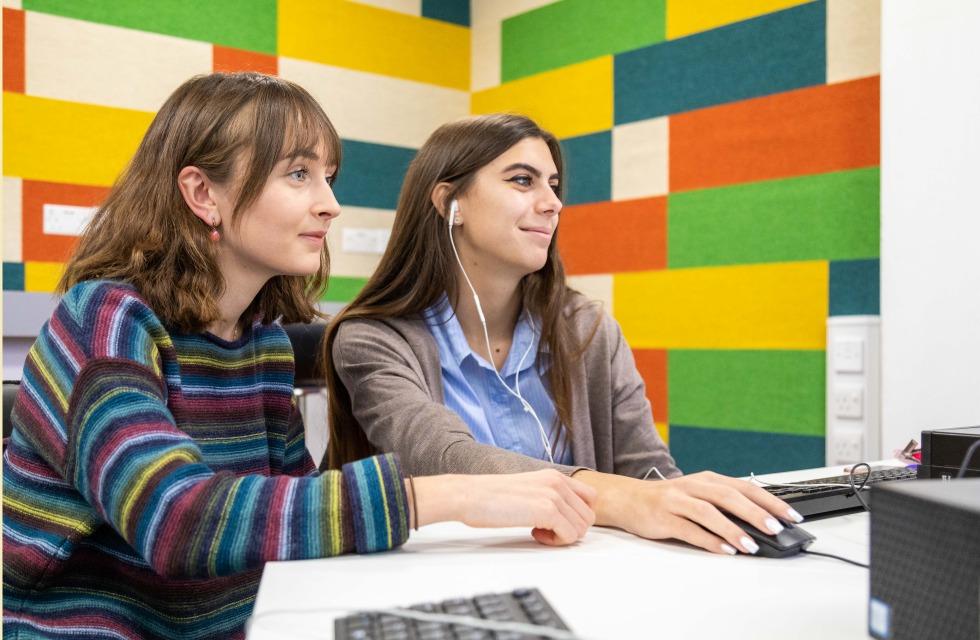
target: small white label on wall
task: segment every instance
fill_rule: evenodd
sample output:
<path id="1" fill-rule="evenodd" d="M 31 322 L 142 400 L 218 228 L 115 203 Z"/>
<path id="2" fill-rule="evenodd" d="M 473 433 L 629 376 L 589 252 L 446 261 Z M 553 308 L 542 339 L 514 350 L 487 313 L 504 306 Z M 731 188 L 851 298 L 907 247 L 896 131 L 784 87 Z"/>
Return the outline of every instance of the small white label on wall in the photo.
<path id="1" fill-rule="evenodd" d="M 80 236 L 87 225 L 92 219 L 97 208 L 57 204 L 43 204 L 43 233 L 49 235 Z"/>
<path id="2" fill-rule="evenodd" d="M 344 228 L 342 233 L 341 244 L 343 251 L 349 253 L 376 254 L 383 254 L 390 237 L 391 229 L 357 228 Z"/>

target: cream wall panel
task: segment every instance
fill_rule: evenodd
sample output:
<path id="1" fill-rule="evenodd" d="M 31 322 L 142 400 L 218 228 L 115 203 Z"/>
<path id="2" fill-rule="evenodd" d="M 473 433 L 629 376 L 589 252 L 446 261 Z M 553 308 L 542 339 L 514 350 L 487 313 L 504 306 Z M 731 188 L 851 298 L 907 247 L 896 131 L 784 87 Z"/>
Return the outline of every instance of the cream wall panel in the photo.
<path id="1" fill-rule="evenodd" d="M 22 9 L 22 0 L 3 0 L 2 6 L 5 7 L 15 9 Z"/>
<path id="2" fill-rule="evenodd" d="M 567 277 L 568 286 L 578 291 L 588 298 L 602 302 L 606 311 L 612 314 L 613 306 L 613 276 L 610 274 L 599 274 L 595 275 L 576 275 Z"/>
<path id="3" fill-rule="evenodd" d="M 6 262 L 22 262 L 22 183 L 20 179 L 4 177 L 2 185 L 3 191 L 3 231 L 2 260 Z"/>
<path id="4" fill-rule="evenodd" d="M 668 118 L 662 117 L 613 127 L 612 136 L 612 196 L 614 200 L 620 200 L 668 194 L 668 170 L 669 130 Z"/>
<path id="5" fill-rule="evenodd" d="M 156 111 L 175 88 L 193 75 L 210 72 L 212 68 L 212 48 L 210 44 L 163 35 L 76 20 L 28 11 L 26 15 L 26 94 L 57 99 L 146 111 Z"/>
<path id="6" fill-rule="evenodd" d="M 422 10 L 422 4 L 421 0 L 356 0 L 358 3 L 373 6 L 379 8 L 416 16 L 421 16 Z"/>
<path id="7" fill-rule="evenodd" d="M 373 229 L 390 229 L 394 220 L 394 212 L 389 210 L 344 206 L 340 216 L 332 222 L 327 236 L 331 262 L 331 276 L 368 277 L 373 273 L 381 258 L 381 254 L 349 253 L 342 250 L 343 229 L 348 228 Z"/>
<path id="8" fill-rule="evenodd" d="M 319 101 L 342 137 L 383 144 L 414 148 L 420 147 L 435 128 L 446 122 L 466 116 L 469 112 L 469 96 L 468 92 L 376 74 L 340 68 L 317 63 L 281 57 L 279 61 L 279 72 L 281 76 L 301 84 Z"/>
<path id="9" fill-rule="evenodd" d="M 829 0 L 827 7 L 827 83 L 834 83 L 881 74 L 881 0 Z"/>
<path id="10" fill-rule="evenodd" d="M 554 0 L 473 0 L 471 6 L 471 90 L 476 91 L 496 86 L 501 83 L 501 22 L 505 19 L 554 2 Z"/>

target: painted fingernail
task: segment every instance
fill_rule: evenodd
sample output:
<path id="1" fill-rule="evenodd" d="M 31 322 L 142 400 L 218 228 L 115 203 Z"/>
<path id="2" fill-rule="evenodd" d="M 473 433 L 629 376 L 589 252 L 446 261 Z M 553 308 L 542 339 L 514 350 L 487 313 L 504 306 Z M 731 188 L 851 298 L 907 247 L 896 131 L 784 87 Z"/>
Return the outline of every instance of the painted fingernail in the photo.
<path id="1" fill-rule="evenodd" d="M 722 543 L 721 548 L 725 553 L 730 555 L 734 555 L 737 553 L 736 549 L 731 546 L 727 544 L 723 544 Z"/>
<path id="2" fill-rule="evenodd" d="M 782 524 L 778 522 L 775 518 L 770 517 L 765 520 L 766 525 L 769 531 L 774 535 L 780 533 L 784 528 Z"/>
<path id="3" fill-rule="evenodd" d="M 748 536 L 744 536 L 740 540 L 742 547 L 752 554 L 757 553 L 759 549 L 758 545 Z"/>
<path id="4" fill-rule="evenodd" d="M 794 509 L 790 508 L 787 512 L 789 519 L 797 523 L 801 523 L 804 519 L 803 516 Z"/>

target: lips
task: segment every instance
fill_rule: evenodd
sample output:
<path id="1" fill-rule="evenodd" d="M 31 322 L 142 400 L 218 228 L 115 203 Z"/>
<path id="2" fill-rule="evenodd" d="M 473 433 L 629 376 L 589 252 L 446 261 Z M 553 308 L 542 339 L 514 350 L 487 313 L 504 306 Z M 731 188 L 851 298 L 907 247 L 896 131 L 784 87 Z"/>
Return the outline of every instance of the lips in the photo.
<path id="1" fill-rule="evenodd" d="M 527 228 L 521 228 L 522 231 L 538 235 L 542 237 L 550 238 L 553 233 L 553 229 L 546 227 L 529 227 Z"/>
<path id="2" fill-rule="evenodd" d="M 326 231 L 313 231 L 300 234 L 300 237 L 312 243 L 322 245 L 323 242 L 326 235 Z"/>

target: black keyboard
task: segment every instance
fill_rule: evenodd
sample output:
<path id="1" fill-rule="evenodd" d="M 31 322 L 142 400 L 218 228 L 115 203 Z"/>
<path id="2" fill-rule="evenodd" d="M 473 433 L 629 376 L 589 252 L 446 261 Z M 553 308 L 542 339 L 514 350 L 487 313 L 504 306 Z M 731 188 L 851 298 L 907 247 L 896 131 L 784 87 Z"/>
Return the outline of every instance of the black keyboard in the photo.
<path id="1" fill-rule="evenodd" d="M 846 486 L 763 486 L 767 491 L 789 503 L 804 517 L 841 515 L 863 509 L 857 497 L 850 487 L 848 475 L 836 476 L 792 483 L 796 485 L 816 485 L 833 484 Z M 880 482 L 912 480 L 916 478 L 916 470 L 912 468 L 888 466 L 873 467 L 861 496 L 870 507 L 871 497 L 870 486 Z M 854 486 L 860 486 L 866 474 L 864 466 L 854 473 Z"/>
<path id="2" fill-rule="evenodd" d="M 464 625 L 415 620 L 382 612 L 366 611 L 336 619 L 334 627 L 334 640 L 530 640 L 539 636 L 506 631 L 492 631 Z M 537 589 L 518 589 L 511 592 L 481 595 L 471 598 L 456 598 L 439 602 L 422 603 L 407 608 L 418 612 L 466 616 L 504 622 L 514 622 L 545 626 L 568 631 L 568 627 Z"/>

